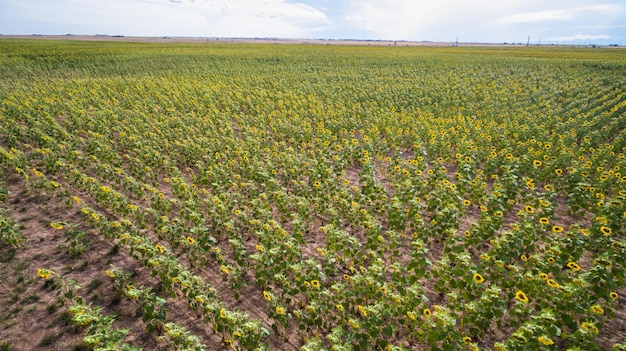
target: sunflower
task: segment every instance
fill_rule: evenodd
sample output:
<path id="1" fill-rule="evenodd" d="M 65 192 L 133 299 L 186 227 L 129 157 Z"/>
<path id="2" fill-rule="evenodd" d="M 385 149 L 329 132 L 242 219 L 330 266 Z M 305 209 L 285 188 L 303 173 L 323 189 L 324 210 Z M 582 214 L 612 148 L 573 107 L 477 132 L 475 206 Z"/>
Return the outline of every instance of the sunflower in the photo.
<path id="1" fill-rule="evenodd" d="M 561 233 L 563 231 L 563 227 L 559 226 L 553 226 L 552 229 L 553 232 L 556 233 Z"/>
<path id="2" fill-rule="evenodd" d="M 494 344 L 494 350 L 499 351 L 504 351 L 506 350 L 503 345 L 503 344 L 498 342 Z"/>
<path id="3" fill-rule="evenodd" d="M 186 242 L 191 246 L 195 244 L 195 240 L 192 237 L 188 236 L 186 238 Z"/>
<path id="4" fill-rule="evenodd" d="M 558 288 L 560 287 L 559 283 L 551 279 L 547 279 L 546 282 L 549 286 L 554 288 Z"/>
<path id="5" fill-rule="evenodd" d="M 582 328 L 586 330 L 590 331 L 596 334 L 599 332 L 596 326 L 592 324 L 586 323 L 588 322 L 583 322 L 581 325 Z"/>
<path id="6" fill-rule="evenodd" d="M 604 309 L 599 305 L 594 305 L 589 309 L 595 314 L 604 314 Z"/>
<path id="7" fill-rule="evenodd" d="M 50 270 L 46 269 L 39 268 L 37 271 L 37 275 L 41 278 L 45 279 L 49 279 L 51 274 Z"/>
<path id="8" fill-rule="evenodd" d="M 555 171 L 554 171 L 556 175 L 560 175 L 564 172 L 563 171 L 562 169 L 555 169 Z"/>
<path id="9" fill-rule="evenodd" d="M 363 306 L 359 305 L 357 307 L 360 314 L 364 317 L 368 316 L 367 315 L 367 311 L 366 310 Z"/>
<path id="10" fill-rule="evenodd" d="M 319 288 L 320 286 L 320 282 L 317 280 L 312 280 L 311 282 L 311 286 L 315 288 Z"/>
<path id="11" fill-rule="evenodd" d="M 414 320 L 415 320 L 416 317 L 415 316 L 411 311 L 407 311 L 407 313 L 406 314 L 409 319 Z"/>
<path id="12" fill-rule="evenodd" d="M 612 229 L 610 227 L 602 226 L 601 225 L 600 231 L 605 235 L 611 235 L 612 233 Z"/>
<path id="13" fill-rule="evenodd" d="M 164 249 L 161 245 L 157 244 L 155 245 L 155 249 L 161 253 L 164 253 Z"/>
<path id="14" fill-rule="evenodd" d="M 483 283 L 485 279 L 479 274 L 477 273 L 476 272 L 473 276 L 473 278 L 474 282 L 479 283 Z"/>
<path id="15" fill-rule="evenodd" d="M 106 270 L 105 273 L 108 277 L 113 278 L 117 277 L 116 276 L 116 275 L 113 271 L 109 270 Z"/>
<path id="16" fill-rule="evenodd" d="M 531 214 L 534 213 L 534 208 L 532 206 L 528 205 L 526 207 L 525 205 L 525 210 L 526 212 Z"/>
<path id="17" fill-rule="evenodd" d="M 518 290 L 515 295 L 515 298 L 521 302 L 524 303 L 528 303 L 529 301 L 528 297 L 527 296 L 523 291 L 519 290 Z"/>
<path id="18" fill-rule="evenodd" d="M 546 225 L 550 223 L 550 220 L 546 217 L 541 217 L 539 220 L 540 223 L 544 225 Z"/>
<path id="19" fill-rule="evenodd" d="M 575 262 L 570 262 L 567 264 L 568 268 L 572 269 L 574 271 L 578 271 L 582 268 Z"/>
<path id="20" fill-rule="evenodd" d="M 50 225 L 53 229 L 58 230 L 62 229 L 65 227 L 61 224 L 56 222 L 52 222 L 51 224 L 50 222 Z"/>
<path id="21" fill-rule="evenodd" d="M 554 344 L 554 343 L 551 339 L 546 336 L 539 336 L 537 340 L 542 344 L 548 346 Z"/>
<path id="22" fill-rule="evenodd" d="M 263 295 L 265 300 L 270 301 L 271 301 L 271 296 L 269 292 L 267 291 L 263 291 Z"/>
<path id="23" fill-rule="evenodd" d="M 424 312 L 422 312 L 425 317 L 427 317 L 427 318 L 431 316 L 431 311 L 427 308 L 422 311 Z"/>
<path id="24" fill-rule="evenodd" d="M 279 306 L 277 306 L 276 305 L 275 310 L 278 315 L 284 315 L 285 313 L 285 309 Z"/>
<path id="25" fill-rule="evenodd" d="M 538 167 L 540 167 L 542 165 L 542 161 L 538 160 L 534 160 L 533 162 L 533 166 Z"/>

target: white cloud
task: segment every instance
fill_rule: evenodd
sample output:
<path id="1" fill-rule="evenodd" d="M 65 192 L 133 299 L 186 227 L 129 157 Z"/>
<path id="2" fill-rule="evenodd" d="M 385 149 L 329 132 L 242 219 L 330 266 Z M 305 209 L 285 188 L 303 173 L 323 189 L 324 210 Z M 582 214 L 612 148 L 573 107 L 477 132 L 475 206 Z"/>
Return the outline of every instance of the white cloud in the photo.
<path id="1" fill-rule="evenodd" d="M 346 19 L 354 25 L 364 30 L 369 31 L 384 39 L 403 39 L 454 40 L 455 36 L 470 32 L 482 26 L 504 7 L 501 3 L 487 0 L 474 1 L 446 0 L 430 1 L 392 0 L 382 2 L 375 0 L 354 0 L 350 2 L 349 13 Z M 521 1 L 515 0 L 506 4 L 511 8 L 515 8 Z"/>
<path id="2" fill-rule="evenodd" d="M 506 16 L 501 18 L 497 20 L 497 22 L 508 23 L 519 23 L 536 22 L 558 20 L 565 20 L 573 18 L 571 11 L 555 10 L 551 10 L 549 11 L 533 12 L 517 14 Z"/>
<path id="3" fill-rule="evenodd" d="M 353 27 L 362 30 L 365 36 L 383 39 L 453 41 L 458 34 L 460 41 L 505 42 L 513 42 L 526 41 L 528 34 L 535 38 L 545 37 L 575 36 L 574 27 L 584 25 L 609 26 L 617 32 L 616 25 L 626 23 L 626 4 L 622 1 L 608 0 L 604 3 L 598 3 L 593 0 L 579 0 L 574 3 L 568 0 L 506 0 L 481 0 L 475 1 L 451 0 L 423 1 L 399 0 L 388 0 L 384 2 L 376 0 L 352 0 L 348 3 L 345 21 Z M 584 30 L 578 29 L 581 34 L 604 38 L 617 36 L 598 32 L 599 28 Z"/>
<path id="4" fill-rule="evenodd" d="M 168 35 L 173 36 L 234 36 L 257 37 L 261 36 L 284 37 L 304 37 L 311 36 L 312 32 L 331 23 L 323 12 L 302 3 L 291 3 L 286 0 L 207 0 L 203 1 L 179 0 L 131 0 L 82 0 L 61 0 L 56 2 L 37 0 L 22 0 L 7 5 L 14 19 L 28 24 L 33 28 L 64 28 L 61 32 L 43 34 L 93 34 L 97 33 L 154 36 Z M 0 32 L 12 33 L 7 30 L 0 23 Z M 43 31 L 32 29 L 30 33 Z"/>
<path id="5" fill-rule="evenodd" d="M 549 39 L 553 41 L 574 41 L 579 40 L 586 41 L 590 40 L 611 39 L 610 35 L 602 34 L 598 35 L 578 34 L 574 34 L 576 35 L 566 36 L 562 36 L 550 38 Z"/>
<path id="6" fill-rule="evenodd" d="M 584 36 L 590 40 L 608 40 L 625 43 L 626 0 L 426 0 L 181 0 L 0 0 L 0 33 L 9 34 L 119 34 L 129 36 L 183 36 L 332 38 L 453 41 L 458 36 L 460 41 L 489 42 L 526 42 L 529 35 L 533 38 L 574 38 Z"/>
<path id="7" fill-rule="evenodd" d="M 497 20 L 498 22 L 509 23 L 522 23 L 533 22 L 569 20 L 587 16 L 600 15 L 609 15 L 623 9 L 623 7 L 615 4 L 600 4 L 596 5 L 577 7 L 572 8 L 568 7 L 561 9 L 543 11 L 519 13 L 502 17 Z"/>

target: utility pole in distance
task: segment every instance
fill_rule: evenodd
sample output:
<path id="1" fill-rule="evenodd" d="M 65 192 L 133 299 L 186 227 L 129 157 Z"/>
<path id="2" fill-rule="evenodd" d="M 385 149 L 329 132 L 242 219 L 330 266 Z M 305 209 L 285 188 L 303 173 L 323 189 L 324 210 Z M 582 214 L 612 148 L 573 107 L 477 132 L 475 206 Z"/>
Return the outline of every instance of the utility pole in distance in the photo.
<path id="1" fill-rule="evenodd" d="M 530 38 L 530 34 L 528 37 L 527 44 L 527 48 L 529 46 Z"/>

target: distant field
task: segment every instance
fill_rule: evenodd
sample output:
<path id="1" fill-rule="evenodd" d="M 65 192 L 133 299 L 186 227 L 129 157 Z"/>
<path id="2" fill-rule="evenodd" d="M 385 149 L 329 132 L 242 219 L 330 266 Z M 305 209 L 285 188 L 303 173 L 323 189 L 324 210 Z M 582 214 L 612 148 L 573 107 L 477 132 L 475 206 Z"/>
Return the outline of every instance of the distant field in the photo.
<path id="1" fill-rule="evenodd" d="M 615 44 L 608 45 L 586 44 L 577 44 L 561 42 L 539 44 L 530 44 L 518 42 L 514 43 L 488 43 L 446 42 L 423 41 L 387 40 L 329 39 L 317 39 L 267 38 L 225 37 L 178 37 L 162 36 L 142 37 L 115 35 L 74 35 L 70 34 L 64 35 L 4 35 L 0 34 L 0 38 L 47 40 L 95 41 L 121 42 L 166 43 L 197 43 L 230 44 L 300 44 L 355 46 L 442 46 L 485 47 L 535 47 L 590 48 L 626 48 Z"/>
<path id="2" fill-rule="evenodd" d="M 220 44 L 19 39 L 2 37 L 0 47 L 0 350 L 426 350 L 626 350 L 626 51 L 600 48 L 528 47 L 434 47 L 379 45 L 316 45 Z"/>

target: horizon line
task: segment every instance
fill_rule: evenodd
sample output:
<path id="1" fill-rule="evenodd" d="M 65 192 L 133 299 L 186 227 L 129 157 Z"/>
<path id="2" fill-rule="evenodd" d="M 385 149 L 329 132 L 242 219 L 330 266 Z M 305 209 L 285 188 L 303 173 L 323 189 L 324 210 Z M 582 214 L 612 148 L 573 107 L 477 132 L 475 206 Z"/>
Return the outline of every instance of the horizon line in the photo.
<path id="1" fill-rule="evenodd" d="M 168 40 L 172 42 L 176 40 L 196 41 L 200 40 L 207 41 L 220 41 L 220 39 L 234 41 L 290 41 L 288 42 L 300 41 L 331 42 L 361 42 L 392 43 L 397 46 L 397 43 L 410 44 L 446 44 L 454 46 L 465 45 L 500 45 L 523 46 L 584 46 L 621 47 L 621 44 L 597 44 L 591 41 L 585 41 L 581 39 L 550 41 L 543 43 L 539 40 L 538 42 L 492 42 L 470 41 L 460 41 L 456 40 L 450 41 L 416 40 L 398 39 L 372 39 L 338 38 L 304 38 L 282 37 L 239 37 L 217 36 L 173 36 L 163 35 L 147 36 L 114 34 L 75 34 L 71 33 L 59 34 L 40 34 L 36 33 L 28 34 L 6 34 L 0 33 L 0 38 L 29 38 L 33 37 L 40 38 L 68 38 L 68 37 L 89 39 L 94 38 L 111 38 L 115 40 L 126 39 L 137 39 L 138 42 L 145 41 L 150 42 Z M 125 40 L 130 42 L 133 40 Z"/>

